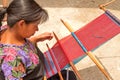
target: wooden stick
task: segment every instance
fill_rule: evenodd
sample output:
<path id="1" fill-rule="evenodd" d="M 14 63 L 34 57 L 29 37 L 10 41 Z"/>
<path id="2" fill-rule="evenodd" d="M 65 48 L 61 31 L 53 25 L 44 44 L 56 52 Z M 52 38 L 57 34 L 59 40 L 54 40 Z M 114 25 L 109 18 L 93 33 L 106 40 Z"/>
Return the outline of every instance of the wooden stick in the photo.
<path id="1" fill-rule="evenodd" d="M 60 80 L 64 80 L 60 71 L 58 71 L 58 74 L 60 78 Z"/>
<path id="2" fill-rule="evenodd" d="M 77 70 L 73 63 L 74 62 L 69 62 L 70 65 L 77 76 L 78 76 L 79 80 L 83 80 L 82 79 Z M 63 49 L 61 44 L 56 34 L 53 32 L 54 35 L 56 40 L 57 40 L 58 43 L 63 52 L 65 53 L 64 49 Z M 69 61 L 70 61 L 68 57 L 69 56 L 66 56 L 68 60 Z"/>
<path id="3" fill-rule="evenodd" d="M 97 61 L 97 58 L 89 51 L 87 51 L 87 50 L 77 37 L 73 32 L 73 30 L 70 25 L 62 20 L 61 19 L 62 22 L 65 26 L 72 34 L 72 35 L 74 38 L 76 40 L 83 50 L 90 58 L 97 66 L 103 73 L 106 77 L 108 80 L 111 80 L 111 78 L 107 72 L 104 68 L 102 64 L 101 65 L 98 59 Z"/>
<path id="4" fill-rule="evenodd" d="M 44 76 L 43 80 L 47 80 L 46 76 Z"/>
<path id="5" fill-rule="evenodd" d="M 86 52 L 86 53 L 97 66 L 103 73 L 106 77 L 108 80 L 112 80 L 108 73 L 107 72 L 104 67 L 99 61 L 100 60 L 96 60 L 98 59 L 94 56 L 96 55 L 91 54 L 93 53 L 89 51 L 90 52 Z"/>
<path id="6" fill-rule="evenodd" d="M 48 44 L 46 44 L 46 45 L 48 49 L 48 51 L 49 51 L 54 63 L 58 72 L 58 74 L 60 78 L 60 80 L 64 80 L 60 71 L 60 67 L 58 65 L 56 59 L 55 61 L 55 57 L 54 57 L 52 52 Z"/>
<path id="7" fill-rule="evenodd" d="M 104 11 L 106 11 L 105 7 L 112 3 L 116 1 L 117 0 L 111 0 L 111 1 L 104 4 L 99 5 L 99 8 L 103 10 Z"/>
<path id="8" fill-rule="evenodd" d="M 73 70 L 80 80 L 82 80 L 81 76 L 79 74 L 77 69 L 74 65 L 73 62 L 69 62 L 69 63 Z"/>

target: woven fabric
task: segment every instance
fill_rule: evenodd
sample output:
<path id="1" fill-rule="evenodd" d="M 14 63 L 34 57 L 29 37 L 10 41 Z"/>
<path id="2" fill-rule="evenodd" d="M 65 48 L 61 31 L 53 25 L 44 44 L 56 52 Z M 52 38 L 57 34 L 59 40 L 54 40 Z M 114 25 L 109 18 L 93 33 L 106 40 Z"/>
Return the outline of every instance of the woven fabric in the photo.
<path id="1" fill-rule="evenodd" d="M 74 32 L 83 45 L 86 49 L 88 51 L 92 51 L 97 48 L 104 43 L 112 38 L 116 35 L 120 33 L 120 20 L 119 20 L 112 14 L 108 11 L 106 11 L 106 12 L 95 19 L 89 23 L 78 30 Z M 58 42 L 50 49 L 53 51 L 53 54 L 56 58 L 57 62 L 59 65 L 60 69 L 62 69 L 70 62 L 82 57 L 85 56 L 85 53 L 72 36 L 73 35 L 69 35 L 65 37 L 59 41 L 61 45 L 61 47 Z M 46 73 L 48 73 L 47 71 Z"/>

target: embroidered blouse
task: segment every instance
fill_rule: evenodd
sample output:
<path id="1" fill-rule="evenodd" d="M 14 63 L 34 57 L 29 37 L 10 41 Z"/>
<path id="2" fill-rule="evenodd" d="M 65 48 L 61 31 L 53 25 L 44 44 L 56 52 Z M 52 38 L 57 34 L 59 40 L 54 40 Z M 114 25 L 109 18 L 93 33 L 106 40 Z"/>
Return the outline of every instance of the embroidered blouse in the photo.
<path id="1" fill-rule="evenodd" d="M 39 50 L 39 49 L 34 46 L 30 41 L 26 39 L 26 43 L 20 46 L 18 46 L 14 44 L 4 44 L 0 43 L 0 76 L 4 77 L 2 76 L 4 76 L 5 79 L 1 79 L 4 80 L 20 80 L 20 78 L 23 78 L 23 80 L 42 80 L 44 73 L 44 68 L 43 64 L 44 58 L 42 54 Z"/>

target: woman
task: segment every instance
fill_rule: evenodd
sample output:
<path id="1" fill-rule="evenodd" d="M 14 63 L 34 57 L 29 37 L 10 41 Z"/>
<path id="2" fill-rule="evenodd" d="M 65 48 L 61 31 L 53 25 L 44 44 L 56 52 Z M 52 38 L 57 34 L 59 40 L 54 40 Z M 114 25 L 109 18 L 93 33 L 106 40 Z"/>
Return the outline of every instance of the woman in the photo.
<path id="1" fill-rule="evenodd" d="M 8 8 L 4 8 L 0 13 L 0 22 L 3 19 L 5 14 L 7 14 L 7 24 L 8 24 L 7 28 L 2 28 L 1 26 L 0 43 L 0 58 L 1 66 L 0 64 L 1 70 L 1 76 L 4 76 L 0 79 L 5 80 L 42 80 L 44 75 L 43 56 L 40 55 L 42 54 L 34 45 L 34 43 L 40 39 L 36 39 L 36 37 L 29 39 L 31 40 L 26 39 L 30 37 L 37 31 L 38 31 L 38 24 L 41 23 L 45 22 L 47 20 L 48 16 L 47 12 L 43 9 L 33 0 L 13 0 L 9 6 Z M 51 39 L 51 34 L 47 33 L 46 32 L 44 37 L 43 37 L 39 35 L 38 37 L 42 39 Z M 39 55 L 38 53 L 39 51 Z"/>
<path id="2" fill-rule="evenodd" d="M 52 39 L 52 34 L 47 32 L 37 36 L 31 38 L 32 34 L 33 36 L 35 32 L 38 31 L 38 24 L 41 23 L 45 22 L 48 18 L 48 15 L 46 11 L 42 8 L 33 0 L 13 0 L 8 7 L 9 8 L 5 8 L 0 11 L 0 26 L 3 24 L 1 23 L 6 13 L 7 15 L 7 26 L 4 26 L 0 27 L 0 79 L 3 80 L 42 80 L 44 76 L 44 57 L 41 52 L 36 46 L 36 42 L 43 41 L 47 39 Z"/>

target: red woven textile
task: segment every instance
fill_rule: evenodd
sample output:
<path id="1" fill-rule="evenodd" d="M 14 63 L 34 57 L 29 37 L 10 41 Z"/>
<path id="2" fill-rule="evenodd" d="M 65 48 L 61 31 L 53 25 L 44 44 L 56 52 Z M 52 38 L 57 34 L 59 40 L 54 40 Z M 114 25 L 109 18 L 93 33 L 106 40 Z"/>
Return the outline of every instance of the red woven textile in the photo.
<path id="1" fill-rule="evenodd" d="M 76 31 L 75 32 L 75 33 L 79 39 L 83 44 L 85 48 L 89 51 L 91 51 L 95 49 L 116 35 L 120 33 L 120 25 L 116 24 L 116 22 L 114 22 L 112 18 L 111 18 L 105 13 L 101 15 L 95 19 L 94 20 L 83 27 Z M 61 45 L 62 43 L 62 48 L 65 50 L 63 51 L 57 42 L 51 49 L 52 50 L 54 55 L 56 58 L 61 69 L 65 67 L 65 66 L 70 63 L 69 62 L 73 61 L 78 58 L 79 58 L 85 54 L 81 47 L 78 44 L 72 36 L 73 35 L 68 35 L 70 36 L 64 37 L 64 38 L 60 40 Z"/>
<path id="2" fill-rule="evenodd" d="M 83 44 L 85 48 L 89 51 L 93 50 L 98 47 L 102 44 L 110 39 L 116 35 L 120 32 L 120 26 L 114 22 L 104 13 L 105 14 L 103 14 L 88 24 L 84 26 L 84 27 L 76 31 L 75 33 L 79 39 Z M 71 61 L 72 61 L 76 59 L 85 54 L 82 49 L 71 35 L 70 35 L 66 37 L 61 40 L 60 41 L 65 52 L 64 54 L 59 46 L 57 42 L 56 44 L 52 47 L 52 49 L 61 68 L 62 68 Z M 66 57 L 67 55 L 68 59 L 64 57 Z"/>

